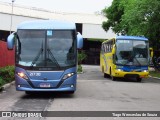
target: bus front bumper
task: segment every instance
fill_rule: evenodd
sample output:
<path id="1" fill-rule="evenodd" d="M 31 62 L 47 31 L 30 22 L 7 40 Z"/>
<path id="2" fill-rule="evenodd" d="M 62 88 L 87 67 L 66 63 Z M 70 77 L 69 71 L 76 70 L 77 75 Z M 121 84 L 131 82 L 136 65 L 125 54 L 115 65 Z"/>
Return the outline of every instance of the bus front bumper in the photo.
<path id="1" fill-rule="evenodd" d="M 40 80 L 28 81 L 21 78 L 17 76 L 16 77 L 16 90 L 19 91 L 61 91 L 59 92 L 65 91 L 63 92 L 68 91 L 76 91 L 76 75 L 73 76 L 67 79 L 62 82 L 59 79 L 58 81 L 60 82 L 54 82 L 58 80 L 47 80 L 49 81 Z M 41 84 L 44 86 L 39 85 Z"/>
<path id="2" fill-rule="evenodd" d="M 149 77 L 149 72 L 136 72 L 132 71 L 134 72 L 130 72 L 120 71 L 116 70 L 114 74 L 114 77 L 119 77 L 132 78 L 137 78 L 137 77 L 141 78 L 145 78 Z"/>
<path id="3" fill-rule="evenodd" d="M 47 92 L 52 91 L 59 92 L 57 91 L 61 92 L 70 91 L 75 91 L 75 88 L 73 87 L 69 87 L 59 88 L 45 89 L 47 88 L 43 89 L 34 88 L 20 87 L 16 87 L 16 90 L 19 91 L 46 91 Z"/>

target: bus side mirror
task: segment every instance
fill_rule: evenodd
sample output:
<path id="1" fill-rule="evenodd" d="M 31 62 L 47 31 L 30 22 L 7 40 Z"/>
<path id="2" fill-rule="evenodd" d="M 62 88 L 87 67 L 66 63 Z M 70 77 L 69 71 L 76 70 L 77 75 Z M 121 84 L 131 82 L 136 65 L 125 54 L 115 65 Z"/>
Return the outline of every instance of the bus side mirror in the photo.
<path id="1" fill-rule="evenodd" d="M 150 55 L 149 61 L 149 65 L 152 66 L 153 64 L 153 48 L 149 48 L 149 57 Z"/>
<path id="2" fill-rule="evenodd" d="M 82 35 L 78 32 L 77 33 L 77 48 L 80 49 L 83 47 L 83 39 Z"/>
<path id="3" fill-rule="evenodd" d="M 149 48 L 150 54 L 151 59 L 153 56 L 153 48 Z"/>
<path id="4" fill-rule="evenodd" d="M 8 50 L 13 50 L 14 46 L 14 33 L 13 33 L 9 35 L 7 39 L 7 46 Z"/>

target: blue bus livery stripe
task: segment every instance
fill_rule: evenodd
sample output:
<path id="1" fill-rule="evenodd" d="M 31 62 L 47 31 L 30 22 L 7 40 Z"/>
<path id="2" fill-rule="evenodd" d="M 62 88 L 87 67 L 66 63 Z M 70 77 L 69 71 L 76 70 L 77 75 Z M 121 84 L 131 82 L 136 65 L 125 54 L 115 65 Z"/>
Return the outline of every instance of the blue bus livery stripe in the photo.
<path id="1" fill-rule="evenodd" d="M 139 40 L 148 41 L 148 39 L 144 37 L 132 36 L 117 36 L 116 39 L 129 40 Z"/>
<path id="2" fill-rule="evenodd" d="M 123 66 L 119 67 L 124 71 L 127 72 L 141 72 L 145 70 L 148 70 L 148 67 L 146 66 Z"/>

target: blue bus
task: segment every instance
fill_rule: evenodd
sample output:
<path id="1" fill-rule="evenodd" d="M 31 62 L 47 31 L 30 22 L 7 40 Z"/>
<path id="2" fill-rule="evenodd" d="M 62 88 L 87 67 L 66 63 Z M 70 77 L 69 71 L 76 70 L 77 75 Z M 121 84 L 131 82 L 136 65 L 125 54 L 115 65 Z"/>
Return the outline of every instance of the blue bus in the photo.
<path id="1" fill-rule="evenodd" d="M 77 69 L 77 49 L 83 48 L 83 40 L 82 35 L 78 32 L 76 32 L 76 28 L 75 23 L 65 22 L 67 21 L 45 20 L 36 20 L 34 21 L 29 21 L 23 22 L 17 26 L 17 31 L 9 35 L 7 41 L 7 45 L 9 50 L 13 50 L 15 47 L 15 76 L 16 90 L 20 91 L 24 91 L 28 94 L 37 91 L 63 91 L 71 93 L 74 93 L 76 89 Z"/>

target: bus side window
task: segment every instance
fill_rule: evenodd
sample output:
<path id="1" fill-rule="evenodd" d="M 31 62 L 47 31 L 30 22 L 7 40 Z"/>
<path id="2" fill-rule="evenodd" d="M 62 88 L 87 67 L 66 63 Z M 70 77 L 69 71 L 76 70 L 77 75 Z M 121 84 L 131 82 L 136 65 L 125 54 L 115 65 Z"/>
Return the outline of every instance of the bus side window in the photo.
<path id="1" fill-rule="evenodd" d="M 107 44 L 108 48 L 108 51 L 106 52 L 110 52 L 110 44 Z"/>
<path id="2" fill-rule="evenodd" d="M 107 52 L 108 48 L 107 44 L 106 43 L 104 44 L 105 48 L 105 54 Z"/>
<path id="3" fill-rule="evenodd" d="M 111 51 L 110 50 L 110 47 L 108 43 L 107 45 L 108 47 L 107 52 Z"/>
<path id="4" fill-rule="evenodd" d="M 101 52 L 104 53 L 105 52 L 105 48 L 103 43 L 101 47 Z"/>
<path id="5" fill-rule="evenodd" d="M 105 45 L 103 43 L 102 46 L 103 52 L 105 52 Z"/>
<path id="6" fill-rule="evenodd" d="M 108 52 L 111 52 L 112 48 L 112 42 L 111 40 L 108 44 L 109 50 L 108 48 Z"/>
<path id="7" fill-rule="evenodd" d="M 114 42 L 113 38 L 110 44 L 111 46 L 111 53 L 113 48 Z"/>
<path id="8" fill-rule="evenodd" d="M 110 47 L 108 43 L 107 46 L 107 52 L 109 52 Z"/>
<path id="9" fill-rule="evenodd" d="M 106 43 L 105 44 L 105 49 L 106 47 L 105 52 L 107 52 L 108 51 L 108 47 Z"/>

